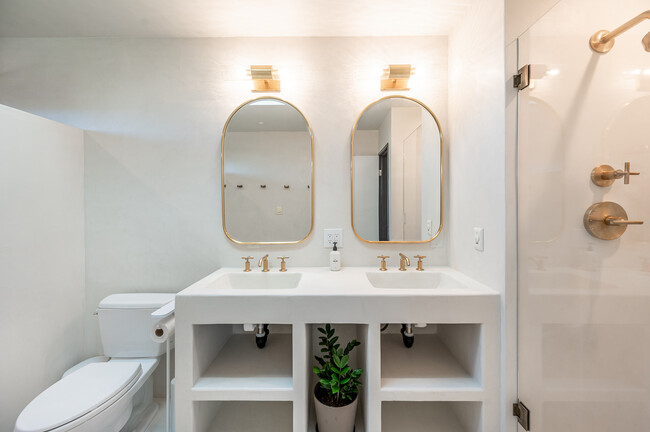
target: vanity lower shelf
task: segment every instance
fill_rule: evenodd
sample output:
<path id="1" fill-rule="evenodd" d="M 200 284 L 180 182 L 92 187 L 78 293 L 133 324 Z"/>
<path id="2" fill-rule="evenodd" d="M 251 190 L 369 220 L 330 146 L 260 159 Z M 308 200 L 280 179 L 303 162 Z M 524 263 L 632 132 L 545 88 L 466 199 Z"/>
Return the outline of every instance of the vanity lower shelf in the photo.
<path id="1" fill-rule="evenodd" d="M 409 349 L 404 345 L 402 335 L 395 330 L 395 325 L 389 326 L 389 332 L 381 334 L 381 399 L 385 401 L 403 400 L 408 401 L 465 400 L 481 400 L 483 396 L 483 388 L 480 378 L 480 324 L 453 324 L 443 325 L 429 324 L 426 329 L 414 328 L 414 344 Z"/>
<path id="2" fill-rule="evenodd" d="M 195 402 L 194 411 L 199 423 L 206 423 L 201 429 L 208 432 L 291 432 L 293 428 L 292 402 L 256 402 L 252 401 L 238 402 L 223 401 L 221 402 Z"/>
<path id="3" fill-rule="evenodd" d="M 292 344 L 292 333 L 274 332 L 273 325 L 265 347 L 261 349 L 256 346 L 254 333 L 235 333 L 242 325 L 209 325 L 207 326 L 195 326 L 195 332 L 204 344 L 209 343 L 216 344 L 211 362 L 204 369 L 192 387 L 193 400 L 267 400 L 290 401 L 293 397 Z"/>
<path id="4" fill-rule="evenodd" d="M 381 410 L 381 432 L 481 432 L 481 402 L 383 402 Z"/>

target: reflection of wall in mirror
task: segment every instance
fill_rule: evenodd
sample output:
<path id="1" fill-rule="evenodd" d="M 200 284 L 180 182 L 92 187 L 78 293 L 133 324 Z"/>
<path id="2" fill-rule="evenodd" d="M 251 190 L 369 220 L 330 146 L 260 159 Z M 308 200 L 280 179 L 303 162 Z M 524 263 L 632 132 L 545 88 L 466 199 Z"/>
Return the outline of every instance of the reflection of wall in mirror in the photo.
<path id="1" fill-rule="evenodd" d="M 311 149 L 309 132 L 229 132 L 225 146 L 224 176 L 225 180 L 226 228 L 229 235 L 235 240 L 247 242 L 284 242 L 301 240 L 308 234 L 311 226 L 311 189 L 307 187 L 311 182 Z M 289 189 L 285 189 L 283 185 L 290 185 Z M 267 188 L 260 188 L 261 183 Z"/>
<path id="2" fill-rule="evenodd" d="M 406 224 L 405 214 L 415 211 L 417 215 L 409 218 L 416 221 L 420 219 L 420 208 L 413 208 L 413 202 L 418 200 L 406 198 L 406 207 L 405 203 L 405 192 L 410 193 L 412 198 L 414 180 L 405 186 L 405 173 L 415 168 L 405 169 L 405 143 L 408 139 L 422 124 L 422 108 L 418 107 L 392 107 L 391 112 L 391 119 L 390 176 L 390 237 L 391 241 L 412 240 L 419 240 L 419 228 L 415 229 L 415 237 L 406 236 L 405 228 Z M 416 152 L 417 142 L 417 135 L 411 140 L 414 145 L 412 154 Z M 414 161 L 414 155 L 406 160 Z"/>
<path id="3" fill-rule="evenodd" d="M 359 130 L 355 132 L 354 143 L 354 227 L 356 232 L 361 238 L 372 241 L 377 241 L 379 233 L 378 207 L 379 193 L 378 168 L 378 152 L 379 132 L 375 130 Z"/>
<path id="4" fill-rule="evenodd" d="M 441 179 L 440 172 L 441 163 L 440 156 L 440 148 L 441 142 L 439 130 L 435 121 L 428 111 L 422 110 L 421 115 L 422 121 L 421 136 L 422 144 L 421 163 L 422 183 L 421 195 L 422 199 L 421 204 L 422 218 L 421 216 L 420 240 L 427 240 L 435 235 L 440 225 L 440 219 L 442 211 L 441 207 L 440 184 Z M 427 221 L 431 221 L 431 228 L 427 230 Z"/>

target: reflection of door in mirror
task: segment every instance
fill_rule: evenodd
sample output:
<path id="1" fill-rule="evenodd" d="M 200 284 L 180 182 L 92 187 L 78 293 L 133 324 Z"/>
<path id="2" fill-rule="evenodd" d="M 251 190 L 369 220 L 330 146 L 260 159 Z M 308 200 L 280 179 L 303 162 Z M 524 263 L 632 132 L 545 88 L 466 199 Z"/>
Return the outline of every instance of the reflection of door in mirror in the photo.
<path id="1" fill-rule="evenodd" d="M 389 188 L 389 175 L 388 152 L 389 145 L 388 144 L 380 151 L 378 156 L 379 160 L 379 210 L 379 241 L 389 241 L 389 204 L 388 200 Z"/>
<path id="2" fill-rule="evenodd" d="M 422 202 L 421 198 L 422 182 L 421 149 L 421 125 L 403 141 L 403 147 L 404 180 L 403 189 L 403 212 L 404 216 L 403 233 L 403 239 L 416 238 L 420 235 L 420 231 L 422 216 Z"/>
<path id="3" fill-rule="evenodd" d="M 241 106 L 232 114 L 225 127 L 222 141 L 223 223 L 225 234 L 236 243 L 292 243 L 301 241 L 308 236 L 312 227 L 312 169 L 313 163 L 311 129 L 302 115 L 294 106 L 279 99 L 266 97 L 251 101 Z"/>
<path id="4" fill-rule="evenodd" d="M 390 96 L 367 107 L 357 121 L 352 137 L 352 215 L 354 232 L 363 240 L 373 242 L 383 241 L 416 242 L 430 241 L 438 234 L 441 224 L 441 164 L 442 138 L 437 120 L 430 110 L 415 100 L 400 96 Z"/>

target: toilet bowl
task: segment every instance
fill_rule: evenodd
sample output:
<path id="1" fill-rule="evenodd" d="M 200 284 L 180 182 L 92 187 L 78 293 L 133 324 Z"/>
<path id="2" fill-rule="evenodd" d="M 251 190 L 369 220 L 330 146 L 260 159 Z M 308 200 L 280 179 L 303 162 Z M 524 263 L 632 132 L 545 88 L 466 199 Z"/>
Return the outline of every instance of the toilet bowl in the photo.
<path id="1" fill-rule="evenodd" d="M 158 357 L 165 352 L 164 345 L 152 342 L 149 334 L 156 320 L 150 314 L 173 299 L 174 294 L 121 294 L 107 297 L 99 304 L 98 313 L 101 337 L 105 355 L 111 353 L 114 357 L 97 357 L 85 361 L 67 371 L 62 378 L 40 394 L 24 409 L 16 421 L 14 432 L 118 432 L 127 426 L 130 431 L 144 431 L 155 415 L 159 407 L 153 400 L 153 386 L 151 376 L 159 363 Z"/>

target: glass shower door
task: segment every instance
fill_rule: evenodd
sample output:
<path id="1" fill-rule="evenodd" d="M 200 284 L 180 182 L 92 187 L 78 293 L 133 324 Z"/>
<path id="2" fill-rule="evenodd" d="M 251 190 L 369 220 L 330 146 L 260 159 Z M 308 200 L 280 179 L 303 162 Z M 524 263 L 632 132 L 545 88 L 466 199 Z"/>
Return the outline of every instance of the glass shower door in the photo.
<path id="1" fill-rule="evenodd" d="M 531 411 L 531 432 L 626 432 L 650 430 L 650 55 L 639 43 L 650 28 L 643 23 L 618 38 L 613 49 L 605 55 L 592 52 L 587 40 L 597 30 L 614 28 L 647 9 L 647 0 L 621 0 L 614 5 L 606 0 L 562 0 L 519 39 L 519 66 L 531 64 L 531 86 L 519 92 L 518 111 L 518 356 L 518 378 L 519 398 Z M 616 202 L 626 210 L 630 219 L 646 220 L 646 224 L 628 226 L 621 238 L 603 241 L 589 234 L 582 223 L 587 208 L 598 202 Z M 641 172 L 625 185 L 623 178 L 604 188 L 591 181 L 592 168 L 605 164 L 621 170 L 630 161 L 632 171 Z"/>

